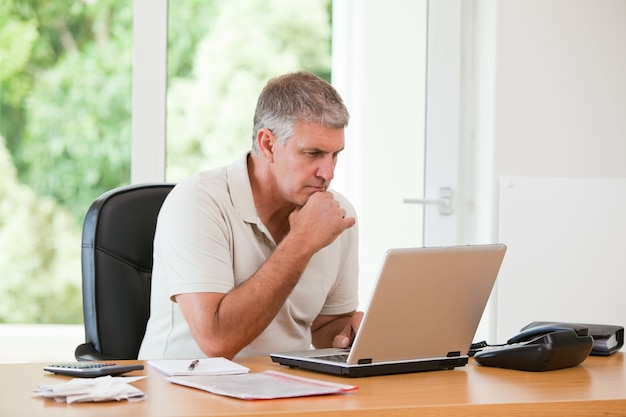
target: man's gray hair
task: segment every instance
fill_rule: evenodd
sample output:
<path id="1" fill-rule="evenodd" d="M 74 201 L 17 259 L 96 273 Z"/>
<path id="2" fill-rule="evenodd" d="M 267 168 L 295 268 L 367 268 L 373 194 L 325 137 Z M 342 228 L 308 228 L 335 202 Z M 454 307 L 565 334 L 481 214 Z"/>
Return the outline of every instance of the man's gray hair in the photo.
<path id="1" fill-rule="evenodd" d="M 254 116 L 252 153 L 258 156 L 259 152 L 256 141 L 257 132 L 264 127 L 271 130 L 281 144 L 285 144 L 288 138 L 292 136 L 294 124 L 299 121 L 316 123 L 331 128 L 344 128 L 348 125 L 349 113 L 337 91 L 326 81 L 314 74 L 302 71 L 287 74 L 271 79 L 266 85 L 259 96 Z"/>

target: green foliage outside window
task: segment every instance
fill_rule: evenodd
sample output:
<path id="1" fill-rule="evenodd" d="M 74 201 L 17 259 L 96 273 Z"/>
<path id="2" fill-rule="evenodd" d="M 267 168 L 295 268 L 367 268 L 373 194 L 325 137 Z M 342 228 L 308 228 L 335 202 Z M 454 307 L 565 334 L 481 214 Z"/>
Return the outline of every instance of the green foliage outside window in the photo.
<path id="1" fill-rule="evenodd" d="M 132 2 L 121 0 L 0 0 L 0 323 L 78 323 L 82 321 L 80 278 L 80 235 L 84 214 L 92 201 L 104 191 L 129 182 L 131 135 L 132 25 Z M 328 78 L 330 73 L 330 0 L 179 0 L 169 3 L 168 86 L 168 179 L 174 180 L 230 159 L 250 146 L 253 108 L 259 91 L 267 78 L 291 70 L 306 69 Z"/>

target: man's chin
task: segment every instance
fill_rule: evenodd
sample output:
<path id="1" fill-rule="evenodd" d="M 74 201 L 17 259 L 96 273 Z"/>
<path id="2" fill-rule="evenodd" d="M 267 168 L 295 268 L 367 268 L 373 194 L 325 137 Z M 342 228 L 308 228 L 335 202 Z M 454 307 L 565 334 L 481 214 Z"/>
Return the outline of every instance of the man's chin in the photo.
<path id="1" fill-rule="evenodd" d="M 297 200 L 293 202 L 295 203 L 295 204 L 300 206 L 304 206 L 308 201 L 311 196 L 317 192 L 317 191 L 313 192 L 309 192 L 304 195 L 295 199 Z"/>

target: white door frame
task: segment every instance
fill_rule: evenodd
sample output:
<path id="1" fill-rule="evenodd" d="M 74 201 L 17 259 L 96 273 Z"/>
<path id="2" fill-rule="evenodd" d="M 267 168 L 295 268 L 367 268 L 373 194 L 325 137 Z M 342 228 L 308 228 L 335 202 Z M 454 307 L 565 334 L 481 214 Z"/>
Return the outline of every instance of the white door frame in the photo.
<path id="1" fill-rule="evenodd" d="M 439 246 L 458 244 L 459 192 L 459 147 L 461 135 L 461 31 L 462 5 L 460 0 L 437 0 L 428 2 L 428 37 L 426 115 L 424 187 L 424 196 L 426 200 L 436 202 L 441 199 L 448 199 L 447 203 L 426 204 L 424 208 L 424 246 Z M 448 211 L 441 211 L 442 204 L 447 204 Z"/>

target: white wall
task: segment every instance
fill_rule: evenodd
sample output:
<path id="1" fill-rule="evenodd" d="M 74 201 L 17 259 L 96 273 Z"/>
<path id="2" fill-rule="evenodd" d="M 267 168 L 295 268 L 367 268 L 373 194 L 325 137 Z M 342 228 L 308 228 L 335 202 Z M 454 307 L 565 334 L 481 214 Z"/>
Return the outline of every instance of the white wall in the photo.
<path id="1" fill-rule="evenodd" d="M 497 2 L 496 84 L 494 120 L 494 135 L 496 139 L 496 174 L 501 175 L 565 176 L 586 177 L 626 177 L 626 0 L 506 0 Z"/>
<path id="2" fill-rule="evenodd" d="M 491 104 L 479 109 L 477 117 L 478 131 L 492 136 L 494 165 L 493 188 L 497 194 L 501 177 L 532 178 L 545 177 L 546 181 L 537 186 L 537 196 L 546 196 L 545 190 L 552 178 L 565 178 L 587 184 L 590 178 L 626 179 L 626 0 L 503 0 L 495 1 L 476 1 L 483 17 L 491 12 L 495 37 L 484 39 L 476 47 L 494 51 L 492 62 L 488 59 L 476 62 L 476 69 L 493 73 L 492 87 L 476 93 L 488 96 L 484 101 Z M 493 229 L 498 230 L 497 222 L 505 217 L 507 225 L 544 224 L 545 229 L 529 242 L 507 229 L 506 236 L 517 244 L 508 251 L 499 280 L 507 283 L 497 294 L 498 339 L 505 339 L 532 320 L 601 320 L 614 324 L 626 324 L 626 304 L 622 301 L 623 290 L 617 291 L 625 277 L 624 269 L 617 267 L 593 277 L 593 268 L 568 268 L 572 261 L 581 262 L 580 253 L 569 249 L 568 242 L 558 240 L 564 233 L 553 234 L 552 223 L 562 225 L 564 220 L 574 228 L 580 223 L 581 210 L 538 211 L 518 211 L 505 204 L 509 211 L 494 217 Z M 624 224 L 614 224 L 614 229 L 606 228 L 607 217 L 602 215 L 604 202 L 624 205 L 625 181 L 616 181 L 617 187 L 608 198 L 597 201 L 598 210 L 593 219 L 599 227 L 585 227 L 593 236 L 581 234 L 577 238 L 589 241 L 589 250 L 608 251 L 612 256 L 623 257 L 624 245 L 598 245 L 591 242 L 618 242 Z M 539 207 L 561 207 L 555 197 L 556 189 L 552 197 L 538 198 L 533 203 Z M 574 306 L 566 300 L 573 298 L 578 299 L 586 290 L 588 303 Z M 577 187 L 573 187 L 564 198 L 576 201 L 586 195 L 575 195 Z M 558 248 L 537 254 L 534 244 Z M 547 270 L 538 267 L 538 262 L 563 266 Z M 557 318 L 553 308 L 546 309 L 549 302 L 561 307 Z M 508 270 L 507 258 L 516 270 Z M 553 245 L 546 245 L 545 239 L 553 239 Z M 602 288 L 603 297 L 598 297 L 598 288 Z M 531 191 L 526 198 L 536 198 Z M 604 306 L 616 303 L 610 310 Z M 626 207 L 616 207 L 624 213 Z M 599 255 L 592 255 L 589 263 Z M 492 200 L 498 204 L 498 196 Z"/>
<path id="3" fill-rule="evenodd" d="M 558 321 L 586 323 L 626 324 L 626 310 L 623 298 L 626 293 L 624 274 L 626 270 L 626 259 L 623 255 L 626 244 L 626 215 L 626 178 L 570 177 L 502 177 L 500 191 L 500 237 L 507 243 L 509 252 L 506 263 L 502 266 L 498 288 L 498 332 L 504 340 L 532 321 Z"/>

